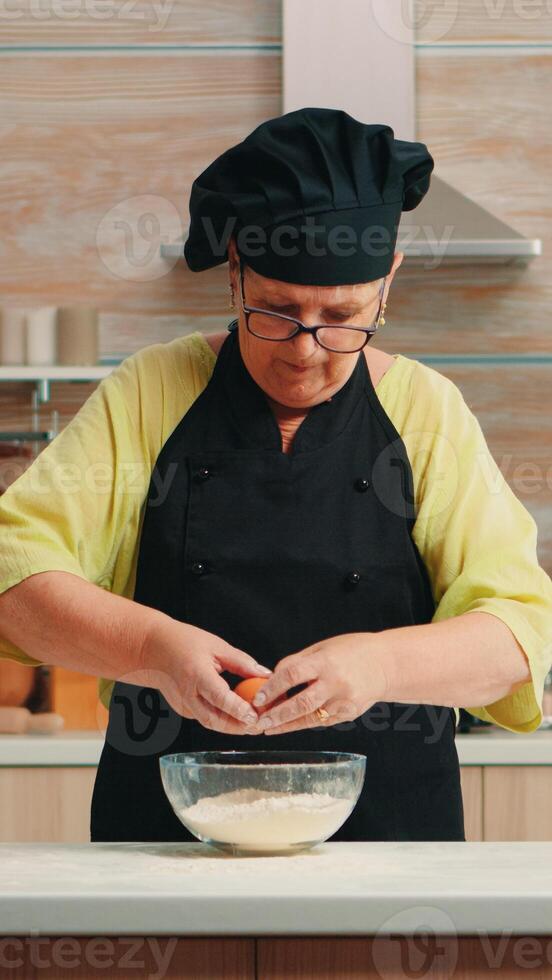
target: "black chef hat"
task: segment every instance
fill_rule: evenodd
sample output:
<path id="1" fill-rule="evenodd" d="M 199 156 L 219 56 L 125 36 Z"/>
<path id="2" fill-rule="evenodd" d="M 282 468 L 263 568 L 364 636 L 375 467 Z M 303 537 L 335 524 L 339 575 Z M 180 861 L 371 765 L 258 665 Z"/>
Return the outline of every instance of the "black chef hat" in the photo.
<path id="1" fill-rule="evenodd" d="M 401 212 L 413 210 L 428 192 L 434 160 L 423 143 L 396 140 L 392 128 L 382 124 L 364 124 L 340 109 L 304 108 L 265 121 L 240 143 L 224 152 L 195 179 L 191 190 L 189 236 L 184 247 L 184 256 L 191 271 L 202 271 L 228 261 L 228 239 L 235 234 L 238 251 L 243 261 L 263 276 L 292 283 L 333 286 L 371 281 L 385 276 L 392 267 Z"/>

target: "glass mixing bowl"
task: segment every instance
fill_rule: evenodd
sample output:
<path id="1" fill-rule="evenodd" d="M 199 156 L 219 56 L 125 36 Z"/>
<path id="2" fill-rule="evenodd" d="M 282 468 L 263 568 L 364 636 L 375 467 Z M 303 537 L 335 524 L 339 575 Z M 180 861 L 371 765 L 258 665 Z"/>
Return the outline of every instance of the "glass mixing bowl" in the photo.
<path id="1" fill-rule="evenodd" d="M 285 854 L 311 848 L 332 836 L 346 820 L 356 805 L 364 783 L 366 755 L 341 752 L 269 751 L 207 751 L 194 753 L 180 753 L 163 756 L 159 759 L 162 784 L 175 814 L 195 837 L 217 848 L 236 854 Z"/>

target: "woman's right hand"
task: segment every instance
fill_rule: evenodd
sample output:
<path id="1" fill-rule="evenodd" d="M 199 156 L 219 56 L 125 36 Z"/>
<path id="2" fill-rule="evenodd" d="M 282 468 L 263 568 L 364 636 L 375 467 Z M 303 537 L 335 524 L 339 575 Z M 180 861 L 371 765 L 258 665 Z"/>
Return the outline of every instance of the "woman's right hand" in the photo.
<path id="1" fill-rule="evenodd" d="M 164 615 L 154 620 L 142 647 L 137 683 L 160 690 L 168 704 L 181 716 L 198 720 L 205 728 L 230 734 L 247 734 L 250 727 L 255 724 L 259 716 L 253 707 L 232 691 L 227 682 L 219 675 L 224 669 L 243 677 L 262 676 L 268 678 L 272 672 L 255 661 L 253 657 L 234 647 L 216 635 L 194 626 L 177 621 Z"/>

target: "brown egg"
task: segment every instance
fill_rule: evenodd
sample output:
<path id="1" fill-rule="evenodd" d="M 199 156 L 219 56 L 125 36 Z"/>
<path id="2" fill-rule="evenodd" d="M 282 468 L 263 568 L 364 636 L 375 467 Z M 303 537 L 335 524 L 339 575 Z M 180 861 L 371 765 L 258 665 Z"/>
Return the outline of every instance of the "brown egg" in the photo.
<path id="1" fill-rule="evenodd" d="M 234 692 L 251 704 L 258 690 L 267 682 L 267 678 L 257 677 L 251 677 L 239 682 L 234 689 Z M 286 694 L 283 694 L 272 703 L 271 706 L 279 704 L 287 699 Z M 268 706 L 262 705 L 255 709 L 261 714 Z"/>

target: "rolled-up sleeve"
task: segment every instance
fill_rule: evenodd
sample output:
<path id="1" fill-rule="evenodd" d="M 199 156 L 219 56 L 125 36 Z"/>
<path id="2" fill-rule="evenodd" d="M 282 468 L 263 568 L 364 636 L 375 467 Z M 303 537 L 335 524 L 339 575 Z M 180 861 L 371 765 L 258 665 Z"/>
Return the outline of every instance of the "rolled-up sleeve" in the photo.
<path id="1" fill-rule="evenodd" d="M 514 692 L 488 705 L 464 706 L 471 714 L 515 732 L 532 732 L 541 725 L 544 682 L 552 663 L 552 580 L 539 563 L 537 555 L 537 526 L 532 516 L 511 489 L 490 452 L 479 423 L 453 382 L 429 368 L 420 366 L 428 385 L 423 414 L 406 441 L 414 459 L 416 514 L 413 537 L 429 574 L 436 606 L 433 622 L 441 621 L 472 611 L 491 613 L 507 625 L 520 645 L 527 659 L 531 680 Z"/>

